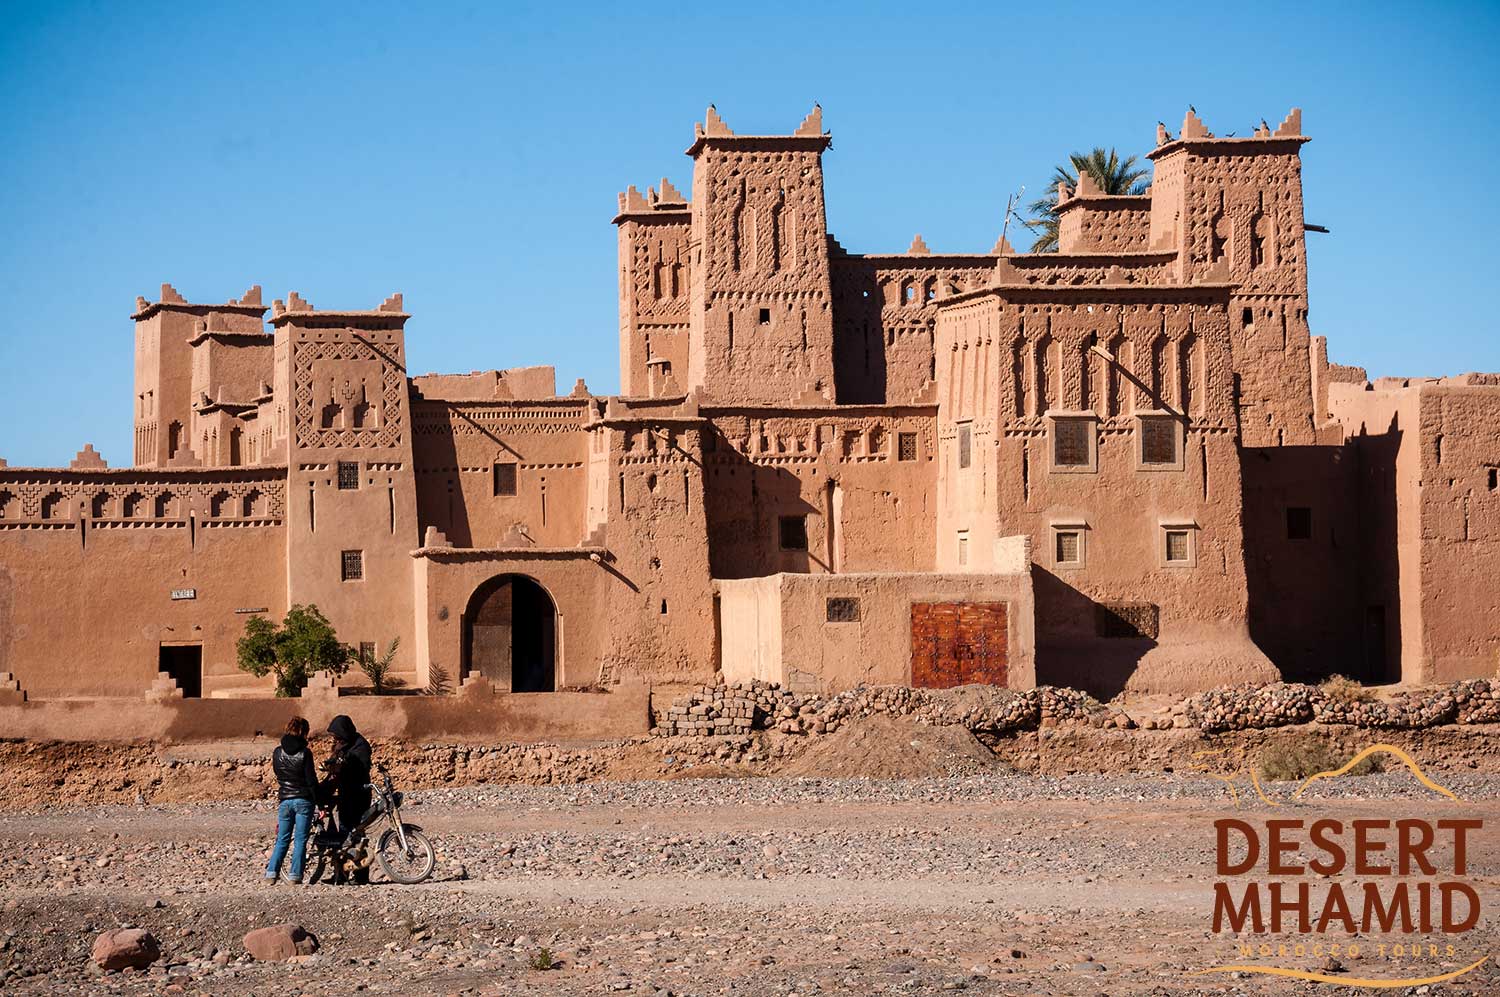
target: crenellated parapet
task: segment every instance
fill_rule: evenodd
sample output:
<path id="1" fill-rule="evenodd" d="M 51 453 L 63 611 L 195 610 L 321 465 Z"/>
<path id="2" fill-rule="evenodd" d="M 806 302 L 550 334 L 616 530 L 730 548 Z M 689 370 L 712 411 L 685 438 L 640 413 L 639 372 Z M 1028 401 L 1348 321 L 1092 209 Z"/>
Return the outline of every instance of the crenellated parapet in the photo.
<path id="1" fill-rule="evenodd" d="M 139 529 L 181 527 L 191 518 L 204 525 L 277 525 L 285 515 L 285 467 L 189 469 L 79 468 L 68 469 L 0 468 L 0 530 L 75 529 L 85 523 L 90 529 L 111 528 Z"/>

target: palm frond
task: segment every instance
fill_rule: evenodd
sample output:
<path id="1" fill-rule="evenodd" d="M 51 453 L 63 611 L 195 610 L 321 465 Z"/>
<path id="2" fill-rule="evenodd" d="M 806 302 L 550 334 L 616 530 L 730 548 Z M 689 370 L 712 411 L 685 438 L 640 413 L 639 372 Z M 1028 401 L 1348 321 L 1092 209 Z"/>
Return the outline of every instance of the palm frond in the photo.
<path id="1" fill-rule="evenodd" d="M 1150 170 L 1133 155 L 1121 158 L 1116 150 L 1096 147 L 1087 153 L 1075 152 L 1068 156 L 1068 166 L 1058 165 L 1043 193 L 1026 206 L 1033 219 L 1026 225 L 1038 234 L 1030 252 L 1056 252 L 1058 248 L 1058 221 L 1056 213 L 1057 188 L 1060 182 L 1072 189 L 1076 188 L 1080 174 L 1087 174 L 1105 195 L 1143 195 L 1150 190 Z"/>

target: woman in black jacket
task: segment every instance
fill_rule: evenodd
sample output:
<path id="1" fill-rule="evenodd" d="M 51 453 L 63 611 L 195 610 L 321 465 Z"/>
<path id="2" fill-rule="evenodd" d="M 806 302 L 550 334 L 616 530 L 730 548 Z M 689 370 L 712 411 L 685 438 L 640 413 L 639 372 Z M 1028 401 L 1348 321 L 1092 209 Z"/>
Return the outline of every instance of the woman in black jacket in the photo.
<path id="1" fill-rule="evenodd" d="M 279 878 L 281 867 L 290 845 L 292 853 L 288 882 L 299 885 L 302 880 L 306 841 L 314 809 L 317 787 L 317 778 L 311 750 L 306 740 L 309 730 L 309 722 L 300 716 L 291 718 L 278 747 L 273 751 L 272 766 L 278 785 L 278 824 L 276 840 L 264 877 L 267 882 L 274 882 Z"/>

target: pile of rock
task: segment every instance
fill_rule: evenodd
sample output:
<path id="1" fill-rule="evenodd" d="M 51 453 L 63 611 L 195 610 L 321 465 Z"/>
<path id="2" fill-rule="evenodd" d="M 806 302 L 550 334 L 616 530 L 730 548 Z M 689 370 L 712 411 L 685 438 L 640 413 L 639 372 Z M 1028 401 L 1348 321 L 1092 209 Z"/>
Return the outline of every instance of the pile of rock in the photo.
<path id="1" fill-rule="evenodd" d="M 1456 683 L 1453 687 L 1453 695 L 1457 708 L 1457 723 L 1464 724 L 1500 723 L 1500 691 L 1495 684 L 1487 680 L 1476 680 Z"/>
<path id="2" fill-rule="evenodd" d="M 792 692 L 772 683 L 753 681 L 700 687 L 674 703 L 651 733 L 659 737 L 746 737 L 756 731 L 772 730 L 795 735 L 832 734 L 852 719 L 876 716 L 907 717 L 932 726 L 960 725 L 978 735 L 996 736 L 1064 725 L 1132 729 L 1139 725 L 1128 713 L 1076 689 L 1045 686 L 1022 691 L 980 685 L 938 690 L 894 686 L 860 687 L 827 697 Z M 1473 680 L 1438 688 L 1407 692 L 1387 701 L 1361 693 L 1358 687 L 1342 681 L 1316 686 L 1298 683 L 1250 684 L 1213 689 L 1172 705 L 1140 724 L 1148 729 L 1195 728 L 1209 734 L 1312 723 L 1370 728 L 1424 728 L 1450 723 L 1500 723 L 1500 682 Z"/>
<path id="3" fill-rule="evenodd" d="M 1296 683 L 1275 683 L 1261 686 L 1251 684 L 1213 689 L 1190 698 L 1185 705 L 1186 715 L 1191 724 L 1208 733 L 1284 726 L 1310 722 L 1314 717 L 1313 697 L 1317 691 L 1315 687 Z"/>
<path id="4" fill-rule="evenodd" d="M 1486 680 L 1471 680 L 1446 686 L 1405 692 L 1388 701 L 1350 691 L 1348 683 L 1337 682 L 1322 686 L 1288 683 L 1259 686 L 1249 685 L 1219 688 L 1194 696 L 1185 703 L 1183 712 L 1190 724 L 1207 733 L 1235 730 L 1271 728 L 1313 722 L 1370 729 L 1411 729 L 1432 727 L 1450 723 L 1473 724 L 1500 722 L 1500 702 L 1493 684 Z"/>
<path id="5" fill-rule="evenodd" d="M 1406 693 L 1391 702 L 1323 695 L 1313 695 L 1314 720 L 1323 724 L 1339 724 L 1367 728 L 1411 729 L 1429 727 L 1452 722 L 1457 718 L 1457 702 L 1448 690 L 1440 690 L 1430 693 Z"/>
<path id="6" fill-rule="evenodd" d="M 1123 712 L 1103 705 L 1085 693 L 1071 689 L 1047 687 L 1019 692 L 990 686 L 967 686 L 943 691 L 896 686 L 863 686 L 827 697 L 795 693 L 772 683 L 753 681 L 701 687 L 673 703 L 652 733 L 660 737 L 744 736 L 759 730 L 773 730 L 788 734 L 813 735 L 835 732 L 851 719 L 875 716 L 908 717 L 933 726 L 961 725 L 977 734 L 997 735 L 1066 723 L 1085 723 L 1095 727 L 1134 728 L 1134 722 Z"/>

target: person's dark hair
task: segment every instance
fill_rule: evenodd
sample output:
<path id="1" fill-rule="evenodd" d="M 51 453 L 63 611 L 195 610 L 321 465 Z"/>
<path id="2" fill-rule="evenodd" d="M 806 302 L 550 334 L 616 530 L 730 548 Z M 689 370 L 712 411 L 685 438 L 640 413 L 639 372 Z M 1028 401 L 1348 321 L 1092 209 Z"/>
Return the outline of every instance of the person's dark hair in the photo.
<path id="1" fill-rule="evenodd" d="M 284 732 L 289 735 L 304 738 L 308 735 L 310 728 L 309 722 L 304 718 L 299 716 L 295 716 L 288 721 Z"/>

